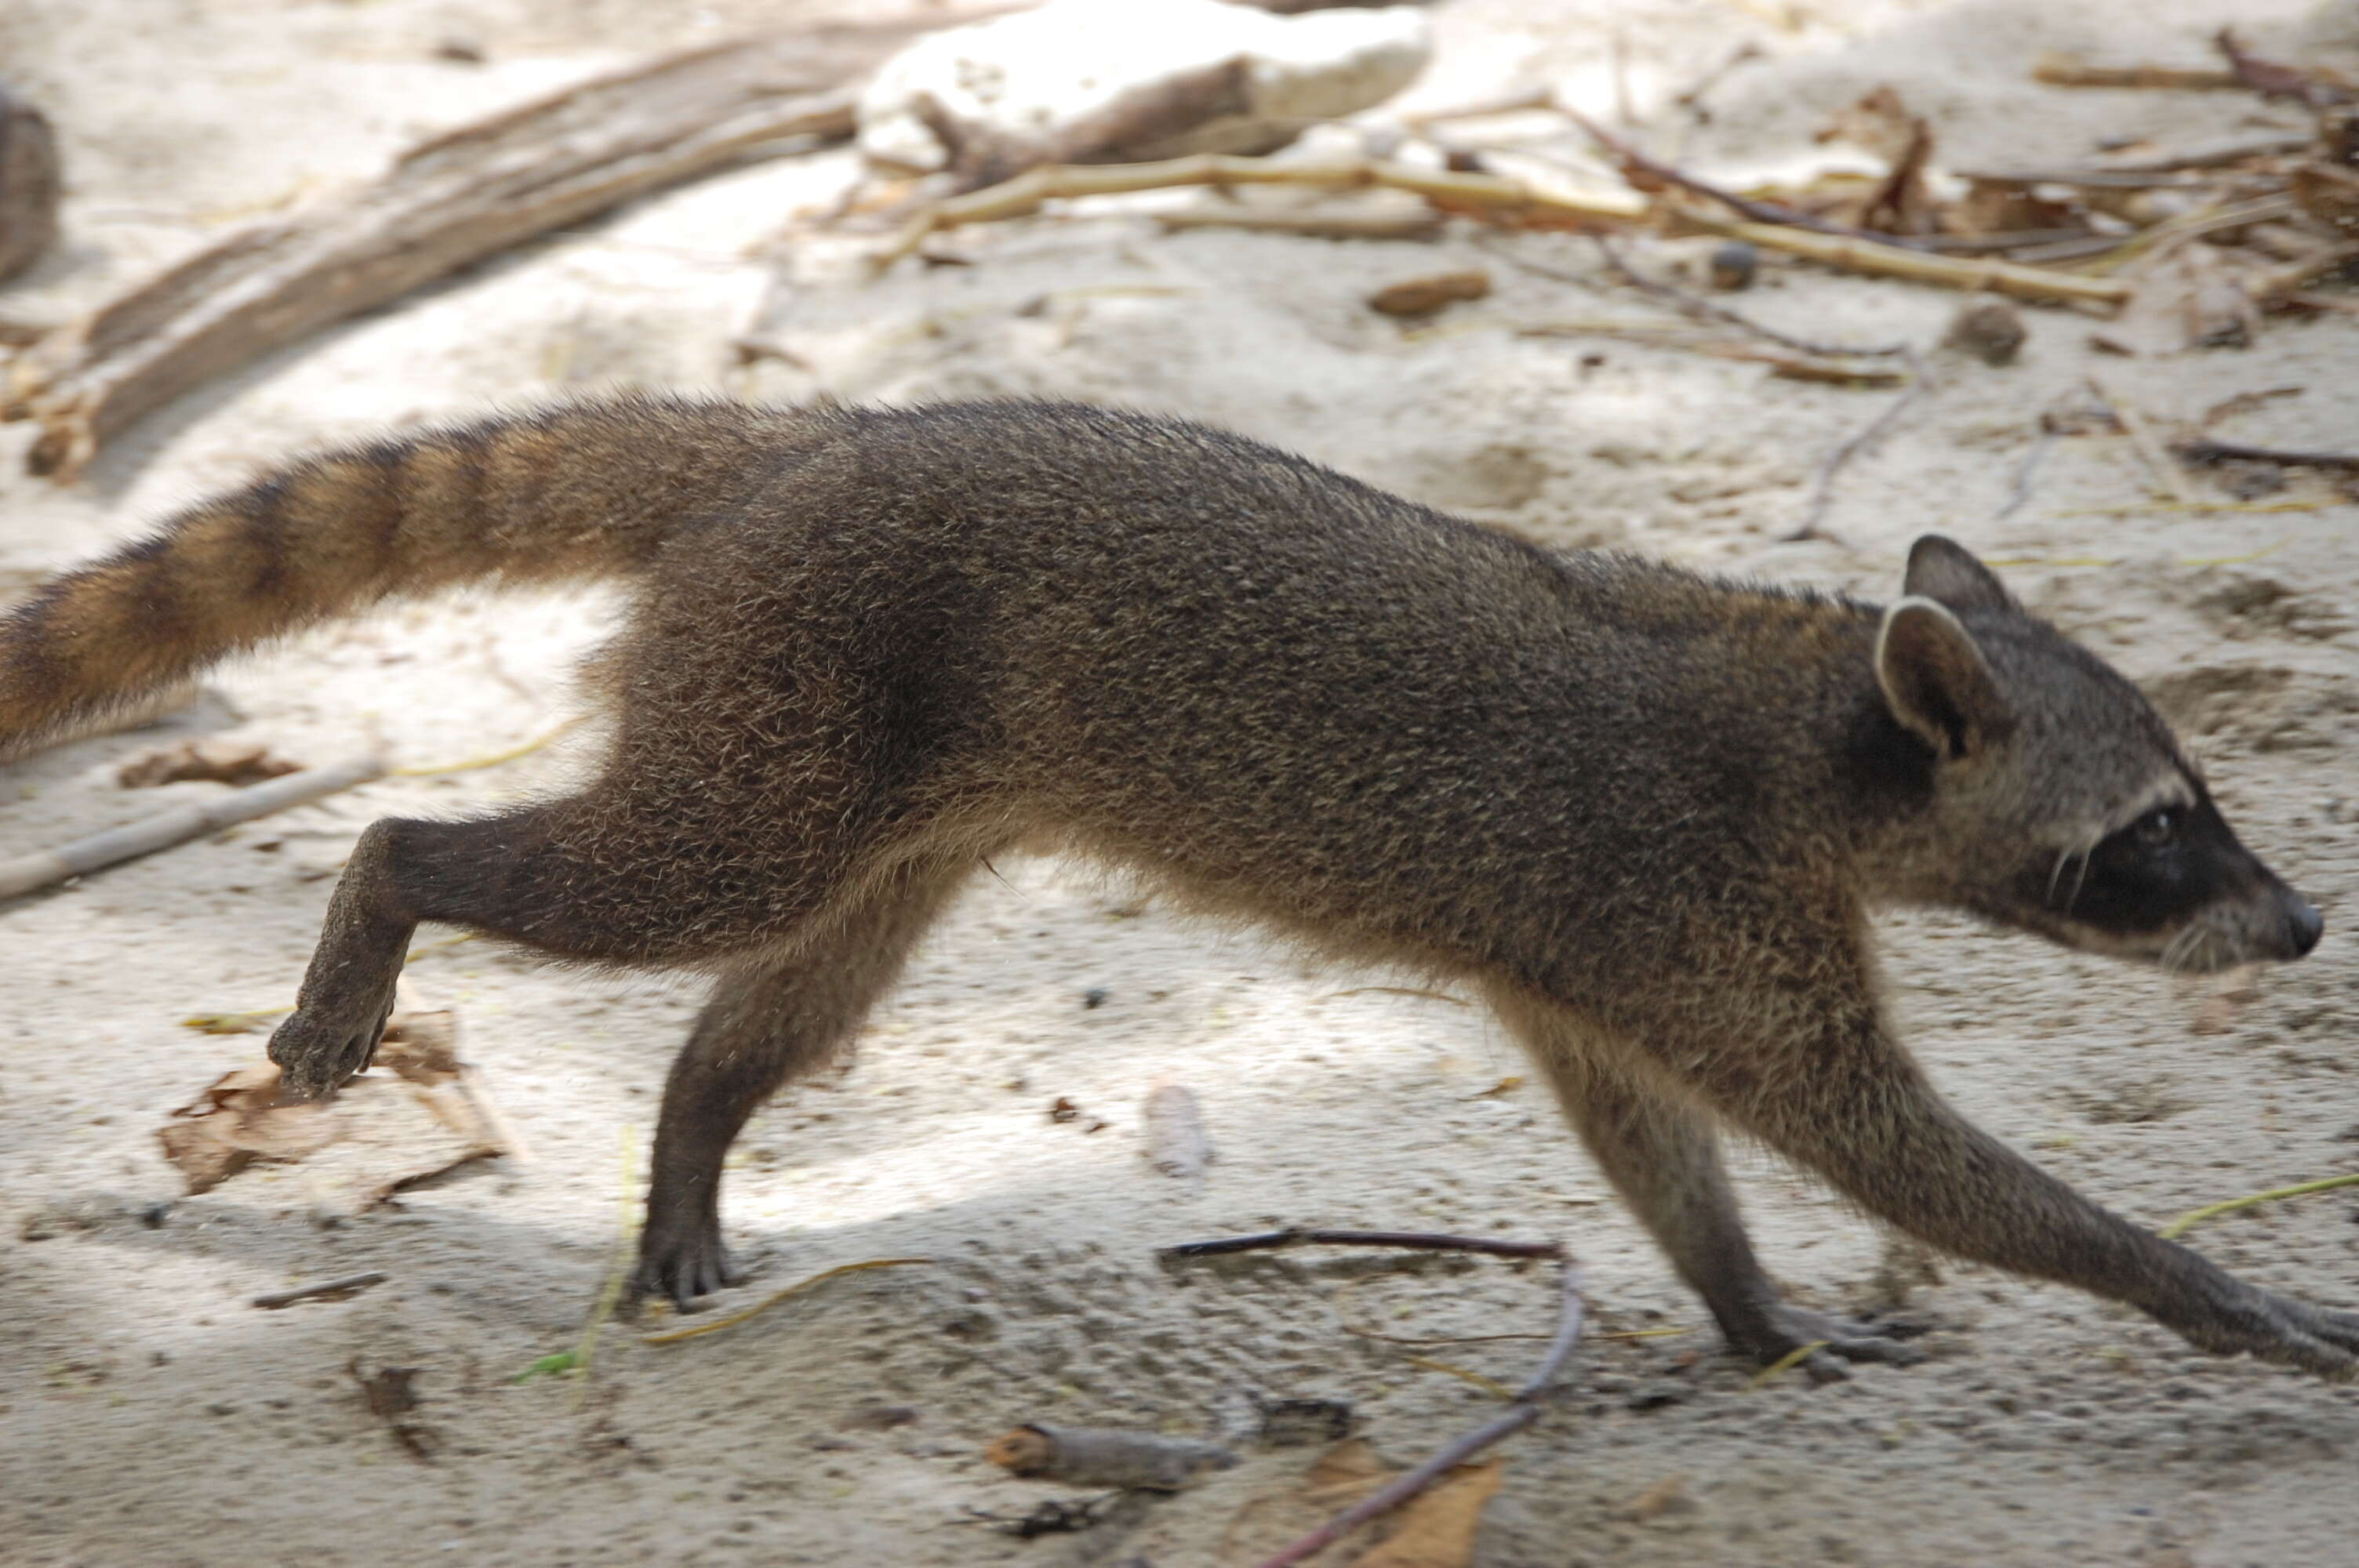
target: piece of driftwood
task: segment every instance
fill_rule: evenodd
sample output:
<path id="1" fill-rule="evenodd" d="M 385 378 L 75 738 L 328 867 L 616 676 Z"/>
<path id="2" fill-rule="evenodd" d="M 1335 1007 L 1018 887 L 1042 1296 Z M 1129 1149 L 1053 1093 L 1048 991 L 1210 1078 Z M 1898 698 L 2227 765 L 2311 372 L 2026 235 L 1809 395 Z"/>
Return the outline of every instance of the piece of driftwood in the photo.
<path id="1" fill-rule="evenodd" d="M 536 236 L 743 159 L 756 148 L 798 137 L 843 138 L 853 131 L 854 89 L 891 52 L 919 34 L 987 13 L 972 9 L 805 29 L 670 55 L 461 126 L 408 150 L 379 178 L 289 214 L 250 225 L 49 337 L 16 360 L 0 418 L 33 418 L 42 426 L 27 467 L 63 482 L 79 474 L 106 438 L 168 401 L 276 348 Z"/>
<path id="2" fill-rule="evenodd" d="M 0 85 L 0 281 L 25 271 L 49 249 L 57 237 L 61 179 L 54 135 L 46 116 Z"/>
<path id="3" fill-rule="evenodd" d="M 345 790 L 383 776 L 387 770 L 382 759 L 369 756 L 290 774 L 161 814 L 50 849 L 0 861 L 0 899 L 11 898 L 192 839 L 253 818 Z"/>

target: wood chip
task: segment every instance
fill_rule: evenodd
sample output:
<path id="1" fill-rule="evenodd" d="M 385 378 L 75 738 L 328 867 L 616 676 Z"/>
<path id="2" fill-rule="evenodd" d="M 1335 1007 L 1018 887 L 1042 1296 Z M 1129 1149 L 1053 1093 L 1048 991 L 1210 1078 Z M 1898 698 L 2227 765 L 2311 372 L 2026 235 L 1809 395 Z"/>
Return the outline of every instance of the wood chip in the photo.
<path id="1" fill-rule="evenodd" d="M 1480 299 L 1488 296 L 1493 288 L 1489 273 L 1480 268 L 1409 278 L 1378 290 L 1367 301 L 1370 308 L 1381 313 L 1397 316 L 1426 315 L 1451 303 Z"/>

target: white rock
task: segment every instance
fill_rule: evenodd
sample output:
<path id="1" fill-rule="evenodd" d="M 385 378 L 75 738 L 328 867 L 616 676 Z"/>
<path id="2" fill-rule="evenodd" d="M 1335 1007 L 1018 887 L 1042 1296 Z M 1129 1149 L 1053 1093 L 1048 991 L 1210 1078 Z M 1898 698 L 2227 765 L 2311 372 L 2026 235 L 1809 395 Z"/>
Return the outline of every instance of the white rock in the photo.
<path id="1" fill-rule="evenodd" d="M 1414 6 L 1326 11 L 1288 17 L 1215 0 L 1050 0 L 1039 8 L 925 37 L 882 67 L 859 103 L 860 145 L 872 162 L 926 172 L 946 167 L 950 154 L 927 121 L 928 108 L 970 148 L 1046 148 L 1057 157 L 1162 157 L 1203 151 L 1265 152 L 1291 141 L 1305 121 L 1346 114 L 1382 102 L 1413 81 L 1431 53 L 1426 17 Z M 1147 141 L 1087 146 L 1093 126 L 1114 124 L 1125 106 L 1223 72 L 1216 93 L 1195 93 L 1218 117 Z"/>

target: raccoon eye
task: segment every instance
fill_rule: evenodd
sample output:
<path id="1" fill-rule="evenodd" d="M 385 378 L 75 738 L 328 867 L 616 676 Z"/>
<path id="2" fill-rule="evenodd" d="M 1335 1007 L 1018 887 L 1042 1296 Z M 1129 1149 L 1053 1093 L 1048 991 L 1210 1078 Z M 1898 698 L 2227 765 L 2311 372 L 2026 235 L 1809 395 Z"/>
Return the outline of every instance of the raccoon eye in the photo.
<path id="1" fill-rule="evenodd" d="M 2163 807 L 2150 812 L 2137 820 L 2133 829 L 2137 843 L 2144 849 L 2159 849 L 2176 841 L 2180 836 L 2181 826 L 2181 814 L 2174 808 Z"/>

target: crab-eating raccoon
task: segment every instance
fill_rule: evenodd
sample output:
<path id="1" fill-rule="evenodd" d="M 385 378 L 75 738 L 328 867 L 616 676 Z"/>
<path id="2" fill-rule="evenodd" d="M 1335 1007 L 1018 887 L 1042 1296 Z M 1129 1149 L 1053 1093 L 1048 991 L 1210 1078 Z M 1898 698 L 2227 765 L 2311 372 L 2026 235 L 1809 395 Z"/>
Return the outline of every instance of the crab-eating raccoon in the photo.
<path id="1" fill-rule="evenodd" d="M 1856 1206 L 1949 1252 L 2134 1304 L 2199 1345 L 2344 1376 L 2359 1366 L 2359 1317 L 2274 1296 L 2112 1215 L 1973 1127 L 1931 1087 L 1885 1018 L 1866 925 L 1879 903 L 1945 904 L 2082 948 L 2190 971 L 2306 954 L 2321 917 L 2237 841 L 2166 725 L 2126 679 L 2025 611 L 1971 554 L 1939 535 L 1919 540 L 1890 606 L 1707 577 L 1623 555 L 1549 553 L 1233 435 L 1179 421 L 1047 402 L 808 409 L 625 396 L 408 435 L 292 463 L 48 586 L 0 624 L 0 748 L 9 748 L 311 622 L 462 582 L 627 579 L 634 608 L 588 675 L 614 718 L 602 759 L 579 792 L 465 820 L 382 819 L 359 838 L 299 999 L 269 1047 L 298 1090 L 325 1096 L 369 1063 L 415 925 L 442 921 L 570 962 L 704 971 L 713 990 L 664 1093 L 636 1286 L 686 1302 L 731 1280 L 716 1206 L 724 1152 L 755 1107 L 848 1040 L 952 893 L 995 852 L 1056 848 L 1128 868 L 1195 913 L 1256 924 L 1323 955 L 1412 969 L 1484 998 L 1549 1076 L 1573 1127 L 1744 1356 L 1908 1359 L 1893 1338 L 1783 1303 L 1753 1255 L 1716 1148 L 1723 1127 L 1815 1170 Z"/>

